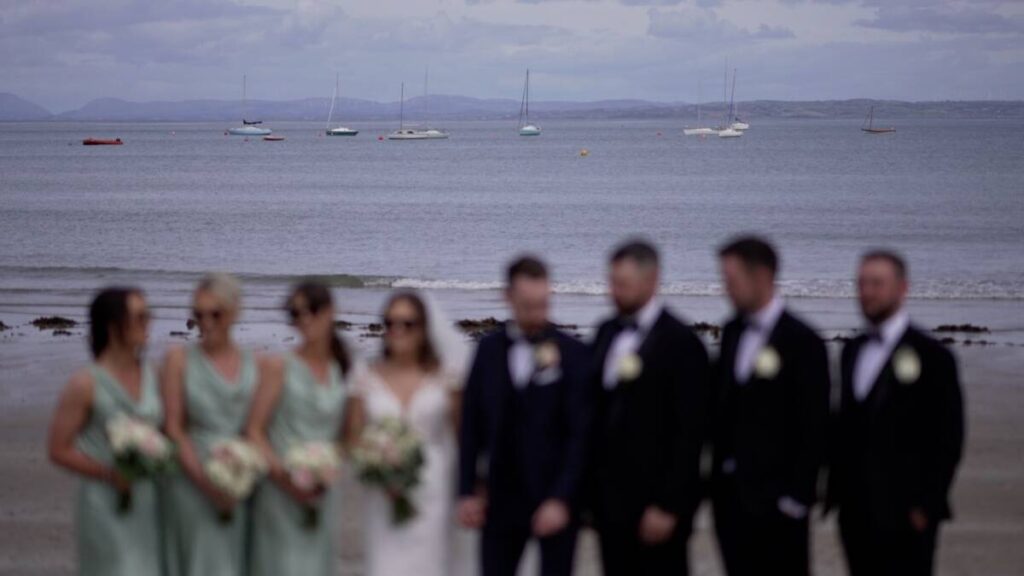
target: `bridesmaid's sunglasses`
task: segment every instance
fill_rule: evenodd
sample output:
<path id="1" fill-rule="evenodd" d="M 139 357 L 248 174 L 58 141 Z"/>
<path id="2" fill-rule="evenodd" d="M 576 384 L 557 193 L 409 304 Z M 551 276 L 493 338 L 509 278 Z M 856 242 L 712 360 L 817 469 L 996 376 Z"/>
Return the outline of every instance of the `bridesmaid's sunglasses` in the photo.
<path id="1" fill-rule="evenodd" d="M 385 318 L 383 324 L 386 330 L 391 331 L 398 327 L 403 329 L 409 331 L 420 326 L 422 322 L 418 320 Z"/>
<path id="2" fill-rule="evenodd" d="M 295 306 L 286 307 L 286 312 L 292 324 L 296 324 L 303 319 L 314 315 L 319 311 Z"/>
<path id="3" fill-rule="evenodd" d="M 223 317 L 223 310 L 219 309 L 214 309 L 206 311 L 196 308 L 192 309 L 192 316 L 196 323 L 202 323 L 207 318 L 214 322 L 220 322 Z"/>

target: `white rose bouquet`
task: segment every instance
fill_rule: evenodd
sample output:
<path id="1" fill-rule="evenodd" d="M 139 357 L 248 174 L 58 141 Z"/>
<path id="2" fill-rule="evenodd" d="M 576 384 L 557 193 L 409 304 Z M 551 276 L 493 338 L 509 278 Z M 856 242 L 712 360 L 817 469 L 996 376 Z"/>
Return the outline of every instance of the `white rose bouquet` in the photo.
<path id="1" fill-rule="evenodd" d="M 352 459 L 358 478 L 363 484 L 383 490 L 392 500 L 392 522 L 398 526 L 416 517 L 417 509 L 409 494 L 420 482 L 420 475 L 426 461 L 420 437 L 400 418 L 385 418 L 371 424 L 366 428 L 352 454 Z"/>
<path id="2" fill-rule="evenodd" d="M 268 472 L 268 463 L 258 449 L 250 443 L 237 438 L 229 438 L 212 444 L 209 457 L 204 466 L 207 477 L 213 485 L 236 501 L 242 501 L 251 494 L 256 484 Z M 223 511 L 218 515 L 222 523 L 229 523 L 233 517 L 233 511 Z"/>
<path id="3" fill-rule="evenodd" d="M 114 458 L 114 465 L 118 473 L 130 482 L 151 478 L 172 472 L 175 468 L 175 452 L 173 444 L 155 427 L 144 421 L 121 412 L 108 420 L 105 427 Z M 119 494 L 118 512 L 126 513 L 132 509 L 132 494 L 129 490 Z"/>
<path id="4" fill-rule="evenodd" d="M 337 477 L 340 470 L 340 460 L 336 446 L 329 442 L 308 442 L 293 446 L 286 454 L 284 463 L 292 483 L 298 488 L 308 491 L 323 490 L 329 487 Z M 306 505 L 305 526 L 312 529 L 318 526 L 320 513 L 318 505 Z"/>

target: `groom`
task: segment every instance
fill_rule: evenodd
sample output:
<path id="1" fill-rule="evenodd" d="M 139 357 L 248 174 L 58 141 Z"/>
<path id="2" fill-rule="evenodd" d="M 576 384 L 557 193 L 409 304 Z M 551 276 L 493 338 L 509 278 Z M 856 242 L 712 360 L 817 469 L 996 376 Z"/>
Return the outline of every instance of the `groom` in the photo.
<path id="1" fill-rule="evenodd" d="M 595 403 L 591 465 L 591 502 L 596 527 L 600 535 L 602 562 L 605 576 L 685 576 L 688 572 L 687 544 L 691 531 L 692 519 L 700 499 L 700 455 L 704 438 L 703 425 L 704 400 L 709 376 L 709 363 L 705 347 L 694 333 L 663 306 L 656 294 L 659 281 L 659 258 L 655 247 L 639 240 L 622 245 L 612 254 L 610 266 L 610 290 L 618 315 L 599 326 L 594 345 L 595 374 L 592 379 Z"/>
<path id="2" fill-rule="evenodd" d="M 555 328 L 548 319 L 550 285 L 545 264 L 529 256 L 517 259 L 508 267 L 506 295 L 513 319 L 480 342 L 464 393 L 460 443 L 458 519 L 468 528 L 482 528 L 481 555 L 482 576 L 514 576 L 527 541 L 535 537 L 540 545 L 542 575 L 549 576 L 571 575 L 578 526 L 577 515 L 579 488 L 584 464 L 588 414 L 586 396 L 589 361 L 586 348 L 575 339 Z"/>

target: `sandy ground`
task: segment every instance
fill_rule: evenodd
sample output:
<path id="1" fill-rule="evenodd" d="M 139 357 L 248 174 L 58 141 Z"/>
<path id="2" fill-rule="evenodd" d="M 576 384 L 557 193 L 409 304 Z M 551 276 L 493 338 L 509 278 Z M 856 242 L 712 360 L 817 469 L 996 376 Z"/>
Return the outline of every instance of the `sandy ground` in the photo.
<path id="1" fill-rule="evenodd" d="M 74 540 L 71 511 L 76 480 L 47 462 L 44 449 L 47 423 L 57 392 L 73 369 L 87 360 L 80 329 L 64 337 L 20 327 L 0 334 L 0 574 L 23 575 L 68 575 L 74 573 Z M 1020 381 L 1024 360 L 1024 347 L 1002 346 L 957 346 L 968 400 L 968 445 L 954 495 L 957 518 L 943 530 L 938 565 L 942 575 L 1016 576 L 1024 573 L 1024 429 L 1020 417 L 1024 404 L 1024 382 Z M 346 477 L 341 487 L 344 502 L 339 550 L 341 574 L 361 574 L 358 486 Z M 844 574 L 833 518 L 814 523 L 814 565 L 816 574 Z M 721 574 L 706 508 L 702 509 L 691 548 L 695 575 Z M 599 574 L 593 535 L 585 534 L 580 545 L 576 572 L 581 575 Z M 470 535 L 461 535 L 462 557 L 471 554 Z M 167 342 L 157 342 L 157 349 Z"/>

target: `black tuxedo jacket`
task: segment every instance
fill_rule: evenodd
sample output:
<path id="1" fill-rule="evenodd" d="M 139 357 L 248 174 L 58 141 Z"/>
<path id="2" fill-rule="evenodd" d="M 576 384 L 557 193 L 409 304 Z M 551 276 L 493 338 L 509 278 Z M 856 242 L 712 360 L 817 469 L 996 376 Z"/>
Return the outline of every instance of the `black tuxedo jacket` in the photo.
<path id="1" fill-rule="evenodd" d="M 500 329 L 481 339 L 464 393 L 460 434 L 459 495 L 474 495 L 480 481 L 485 482 L 488 499 L 487 522 L 496 526 L 527 526 L 536 507 L 549 497 L 564 501 L 574 512 L 578 511 L 580 490 L 585 464 L 588 421 L 587 383 L 591 366 L 587 347 L 573 338 L 549 326 L 543 338 L 543 343 L 556 345 L 560 356 L 558 364 L 547 372 L 536 371 L 526 389 L 516 390 L 513 384 L 508 358 L 512 342 L 505 329 Z"/>
<path id="2" fill-rule="evenodd" d="M 887 361 L 868 396 L 860 403 L 853 396 L 853 374 L 859 351 L 866 341 L 864 336 L 853 339 L 843 350 L 841 363 L 842 381 L 841 407 L 834 421 L 828 501 L 831 506 L 866 506 L 877 525 L 895 530 L 906 528 L 910 509 L 921 508 L 933 523 L 952 517 L 948 496 L 962 452 L 964 437 L 963 400 L 955 358 L 945 347 L 912 325 L 894 349 L 893 357 L 901 349 L 911 350 L 920 361 L 920 376 L 912 382 L 899 380 L 892 357 Z"/>
<path id="3" fill-rule="evenodd" d="M 822 339 L 809 327 L 785 310 L 767 340 L 766 347 L 774 349 L 781 361 L 776 374 L 752 372 L 748 381 L 741 385 L 735 380 L 734 369 L 739 344 L 744 328 L 740 319 L 734 319 L 724 327 L 719 358 L 715 368 L 714 421 L 712 425 L 713 463 L 712 477 L 715 482 L 726 480 L 722 465 L 729 459 L 735 463 L 734 478 L 740 504 L 748 513 L 760 515 L 775 514 L 780 497 L 787 496 L 810 508 L 816 500 L 818 474 L 824 462 L 829 411 L 830 381 L 827 351 Z"/>
<path id="4" fill-rule="evenodd" d="M 620 330 L 618 322 L 609 319 L 599 327 L 593 345 L 595 365 L 592 382 L 595 410 L 590 468 L 590 504 L 599 528 L 634 530 L 647 506 L 655 505 L 678 516 L 680 531 L 688 532 L 700 497 L 700 456 L 703 442 L 705 401 L 709 376 L 709 362 L 705 347 L 693 331 L 665 309 L 649 331 L 637 352 L 643 367 L 636 378 L 607 391 L 603 384 L 604 364 L 612 342 Z"/>

